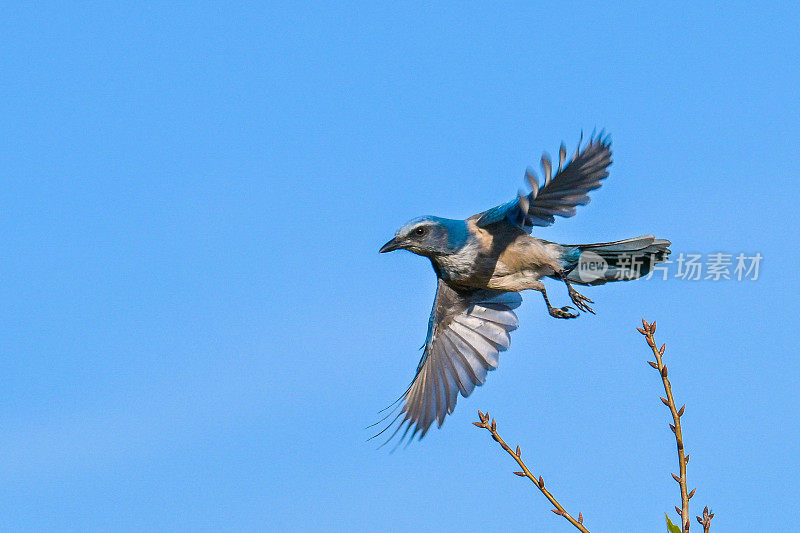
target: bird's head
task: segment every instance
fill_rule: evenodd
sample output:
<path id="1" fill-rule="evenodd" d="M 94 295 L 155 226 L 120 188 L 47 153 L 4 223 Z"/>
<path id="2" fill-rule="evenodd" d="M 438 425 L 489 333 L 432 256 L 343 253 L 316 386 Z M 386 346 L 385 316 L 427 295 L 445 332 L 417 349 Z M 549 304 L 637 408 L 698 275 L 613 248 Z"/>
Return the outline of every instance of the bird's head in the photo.
<path id="1" fill-rule="evenodd" d="M 397 230 L 395 237 L 388 242 L 380 249 L 380 253 L 390 252 L 399 249 L 405 249 L 419 255 L 430 257 L 455 253 L 466 243 L 468 235 L 466 221 L 447 219 L 431 216 L 426 216 L 413 219 Z"/>

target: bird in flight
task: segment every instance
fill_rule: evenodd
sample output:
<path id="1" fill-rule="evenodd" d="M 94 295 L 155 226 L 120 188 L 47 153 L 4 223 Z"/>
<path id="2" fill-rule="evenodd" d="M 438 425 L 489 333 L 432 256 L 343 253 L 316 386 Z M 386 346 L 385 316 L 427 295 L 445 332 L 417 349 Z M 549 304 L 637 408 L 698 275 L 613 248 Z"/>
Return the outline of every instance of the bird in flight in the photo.
<path id="1" fill-rule="evenodd" d="M 380 249 L 381 253 L 404 249 L 429 259 L 437 276 L 438 285 L 429 321 L 424 350 L 412 382 L 404 393 L 392 406 L 397 406 L 378 423 L 385 421 L 401 409 L 375 438 L 399 423 L 384 444 L 405 428 L 398 444 L 410 433 L 409 442 L 418 434 L 421 440 L 435 421 L 440 428 L 447 415 L 454 411 L 459 393 L 466 398 L 485 381 L 487 372 L 498 368 L 499 352 L 509 349 L 511 332 L 519 326 L 514 310 L 522 303 L 520 292 L 528 289 L 540 292 L 551 317 L 569 319 L 579 316 L 571 306 L 553 307 L 541 279 L 547 277 L 564 282 L 574 306 L 579 310 L 594 313 L 589 305 L 594 302 L 576 290 L 573 285 L 599 285 L 608 282 L 635 279 L 648 273 L 654 264 L 664 261 L 670 252 L 670 241 L 649 235 L 605 243 L 566 245 L 531 236 L 532 227 L 552 225 L 555 216 L 573 217 L 577 206 L 589 203 L 588 193 L 600 187 L 611 161 L 611 141 L 601 133 L 598 137 L 592 136 L 584 147 L 580 141 L 574 155 L 568 161 L 564 143 L 560 146 L 558 166 L 554 175 L 551 161 L 545 153 L 540 161 L 545 179 L 541 184 L 532 169 L 526 170 L 526 178 L 533 191 L 461 221 L 426 215 L 409 221 Z"/>

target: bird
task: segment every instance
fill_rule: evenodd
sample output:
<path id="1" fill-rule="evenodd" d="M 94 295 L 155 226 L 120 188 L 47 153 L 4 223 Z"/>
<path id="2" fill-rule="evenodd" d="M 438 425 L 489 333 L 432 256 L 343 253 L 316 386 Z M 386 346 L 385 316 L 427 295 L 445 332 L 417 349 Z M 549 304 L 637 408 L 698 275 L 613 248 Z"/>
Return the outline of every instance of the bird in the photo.
<path id="1" fill-rule="evenodd" d="M 425 216 L 412 219 L 397 230 L 393 238 L 380 248 L 380 254 L 403 249 L 429 259 L 437 278 L 437 288 L 422 354 L 412 381 L 403 394 L 388 408 L 395 408 L 374 426 L 397 414 L 373 439 L 398 424 L 383 444 L 388 443 L 405 427 L 398 443 L 424 437 L 434 422 L 441 428 L 446 416 L 454 411 L 459 394 L 467 398 L 476 387 L 485 383 L 487 372 L 498 368 L 499 354 L 510 347 L 510 333 L 519 326 L 515 311 L 522 303 L 520 292 L 530 290 L 541 293 L 550 316 L 559 319 L 574 319 L 583 311 L 594 314 L 593 301 L 576 290 L 574 285 L 596 285 L 639 278 L 669 257 L 671 241 L 648 235 L 610 242 L 587 244 L 561 244 L 534 237 L 532 228 L 552 225 L 556 216 L 573 217 L 577 207 L 590 203 L 588 193 L 600 187 L 612 162 L 611 138 L 602 132 L 596 137 L 593 133 L 584 146 L 582 134 L 576 152 L 568 159 L 564 142 L 560 145 L 558 166 L 554 174 L 552 162 L 546 152 L 542 157 L 543 183 L 530 167 L 524 172 L 531 191 L 464 220 Z M 551 278 L 564 283 L 574 306 L 554 307 L 548 297 L 542 278 Z"/>

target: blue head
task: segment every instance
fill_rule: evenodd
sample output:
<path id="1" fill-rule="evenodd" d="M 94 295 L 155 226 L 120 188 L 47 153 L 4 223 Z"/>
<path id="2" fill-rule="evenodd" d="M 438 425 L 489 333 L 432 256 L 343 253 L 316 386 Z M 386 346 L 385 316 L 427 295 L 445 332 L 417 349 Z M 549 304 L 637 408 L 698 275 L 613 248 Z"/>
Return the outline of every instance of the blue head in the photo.
<path id="1" fill-rule="evenodd" d="M 469 236 L 467 228 L 466 221 L 448 219 L 432 216 L 425 216 L 413 219 L 397 230 L 395 237 L 385 244 L 379 251 L 383 253 L 399 249 L 405 249 L 422 256 L 431 257 L 455 253 L 466 244 Z"/>

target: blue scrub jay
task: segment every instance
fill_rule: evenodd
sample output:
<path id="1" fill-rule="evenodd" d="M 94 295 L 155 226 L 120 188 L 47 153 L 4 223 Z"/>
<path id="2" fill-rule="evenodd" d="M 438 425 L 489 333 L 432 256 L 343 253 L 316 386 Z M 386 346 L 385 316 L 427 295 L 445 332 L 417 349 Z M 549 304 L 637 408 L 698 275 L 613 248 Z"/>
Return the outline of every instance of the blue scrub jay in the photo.
<path id="1" fill-rule="evenodd" d="M 464 220 L 426 216 L 414 219 L 400 228 L 392 239 L 380 249 L 381 253 L 404 249 L 429 258 L 439 280 L 423 352 L 412 383 L 395 403 L 403 408 L 379 435 L 401 420 L 387 442 L 405 426 L 401 442 L 413 426 L 409 442 L 418 432 L 421 440 L 435 420 L 441 428 L 447 414 L 453 413 L 459 393 L 468 397 L 475 387 L 484 383 L 488 371 L 497 369 L 499 352 L 509 348 L 511 331 L 517 328 L 518 320 L 513 310 L 521 304 L 520 291 L 531 289 L 541 293 L 550 315 L 562 319 L 576 318 L 571 307 L 553 307 L 540 278 L 549 277 L 564 282 L 574 305 L 580 310 L 593 313 L 590 299 L 576 291 L 573 285 L 597 285 L 612 281 L 636 279 L 649 272 L 653 265 L 666 259 L 671 242 L 649 235 L 606 243 L 567 245 L 546 241 L 530 235 L 533 226 L 548 226 L 554 222 L 554 216 L 572 217 L 577 206 L 589 203 L 588 193 L 600 187 L 611 161 L 610 141 L 601 134 L 582 148 L 580 141 L 577 150 L 568 162 L 563 142 L 559 151 L 559 165 L 553 176 L 551 160 L 545 154 L 541 161 L 544 177 L 542 185 L 530 167 L 525 173 L 532 192 Z"/>

